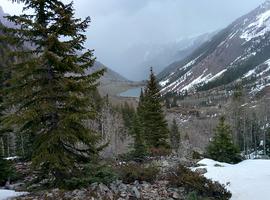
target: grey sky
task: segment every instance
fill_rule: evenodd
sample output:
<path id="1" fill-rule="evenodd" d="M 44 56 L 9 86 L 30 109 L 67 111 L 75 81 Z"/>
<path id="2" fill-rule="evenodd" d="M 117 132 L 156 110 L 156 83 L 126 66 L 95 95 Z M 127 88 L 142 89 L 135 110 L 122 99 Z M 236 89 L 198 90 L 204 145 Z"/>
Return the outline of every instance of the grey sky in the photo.
<path id="1" fill-rule="evenodd" d="M 223 28 L 242 15 L 252 10 L 265 0 L 74 0 L 77 16 L 84 17 L 89 15 L 92 19 L 91 27 L 89 29 L 87 46 L 96 50 L 95 54 L 102 63 L 131 79 L 134 78 L 132 74 L 137 69 L 130 69 L 127 63 L 122 61 L 122 57 L 126 51 L 134 46 L 140 51 L 139 45 L 148 43 L 155 44 L 172 42 L 183 38 L 193 36 Z M 1 0 L 0 4 L 7 13 L 15 14 L 20 12 L 20 6 L 11 5 L 10 0 Z M 69 0 L 64 1 L 69 2 Z"/>

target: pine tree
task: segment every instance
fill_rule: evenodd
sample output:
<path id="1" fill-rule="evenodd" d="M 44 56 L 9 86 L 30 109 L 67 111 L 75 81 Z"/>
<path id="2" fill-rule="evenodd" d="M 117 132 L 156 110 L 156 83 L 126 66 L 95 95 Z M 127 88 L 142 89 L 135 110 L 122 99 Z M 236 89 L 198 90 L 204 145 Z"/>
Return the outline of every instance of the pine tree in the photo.
<path id="1" fill-rule="evenodd" d="M 54 183 L 59 184 L 80 170 L 79 162 L 93 160 L 98 156 L 99 149 L 97 145 L 100 141 L 100 135 L 86 125 L 87 120 L 94 120 L 96 116 L 96 108 L 92 94 L 96 91 L 97 81 L 103 73 L 103 70 L 95 72 L 91 74 L 86 74 L 86 70 L 94 64 L 93 51 L 85 49 L 83 45 L 86 40 L 85 32 L 90 21 L 89 16 L 84 20 L 74 18 L 74 14 L 73 3 L 65 4 L 58 0 L 16 0 L 16 2 L 21 2 L 25 5 L 24 10 L 32 10 L 34 14 L 30 15 L 25 14 L 17 16 L 11 16 L 7 19 L 21 27 L 19 28 L 6 28 L 1 31 L 14 35 L 14 38 L 9 37 L 5 39 L 17 47 L 11 55 L 14 61 L 11 66 L 7 66 L 11 69 L 11 77 L 8 81 L 9 85 L 5 92 L 5 106 L 15 110 L 5 115 L 3 123 L 6 127 L 13 128 L 15 126 L 17 131 L 26 135 L 34 135 L 34 139 L 32 159 L 34 168 L 39 170 L 51 178 Z M 24 43 L 31 44 L 31 49 L 23 48 Z"/>
<path id="2" fill-rule="evenodd" d="M 232 136 L 232 132 L 230 128 L 230 126 L 225 123 L 225 117 L 221 117 L 218 125 L 215 130 L 215 135 L 213 139 L 210 143 L 207 148 L 207 153 L 210 158 L 215 160 L 217 161 L 231 163 L 236 163 L 240 161 L 240 153 L 238 147 L 233 143 Z"/>
<path id="3" fill-rule="evenodd" d="M 8 180 L 13 174 L 13 169 L 10 163 L 8 163 L 10 162 L 4 159 L 0 156 L 0 186 L 6 185 L 5 184 L 7 180 L 8 182 Z"/>
<path id="4" fill-rule="evenodd" d="M 171 128 L 170 133 L 170 137 L 171 145 L 172 149 L 177 150 L 178 150 L 180 143 L 180 133 L 175 119 L 174 118 Z"/>
<path id="5" fill-rule="evenodd" d="M 135 160 L 143 160 L 148 153 L 147 154 L 147 150 L 143 136 L 143 133 L 142 126 L 141 126 L 139 118 L 137 114 L 134 114 L 133 121 L 132 131 L 131 132 L 134 137 L 134 143 L 133 147 L 132 156 Z"/>
<path id="6" fill-rule="evenodd" d="M 169 148 L 168 140 L 169 134 L 168 126 L 162 109 L 160 92 L 156 78 L 151 67 L 150 73 L 150 77 L 147 83 L 144 94 L 141 95 L 138 111 L 140 119 L 142 122 L 144 134 L 144 138 L 149 148 Z"/>
<path id="7" fill-rule="evenodd" d="M 130 131 L 132 127 L 133 118 L 135 111 L 133 107 L 131 106 L 126 102 L 125 102 L 123 106 L 121 108 L 122 115 L 125 127 Z"/>

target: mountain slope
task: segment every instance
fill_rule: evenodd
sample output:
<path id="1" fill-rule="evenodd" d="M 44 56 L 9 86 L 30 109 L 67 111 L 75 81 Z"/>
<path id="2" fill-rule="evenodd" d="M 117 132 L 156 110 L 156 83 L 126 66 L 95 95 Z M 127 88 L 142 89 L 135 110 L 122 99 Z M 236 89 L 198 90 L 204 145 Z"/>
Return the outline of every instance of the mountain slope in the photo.
<path id="1" fill-rule="evenodd" d="M 269 73 L 270 69 L 268 59 L 270 59 L 270 1 L 266 1 L 265 3 L 246 15 L 238 19 L 226 28 L 218 33 L 209 41 L 205 43 L 193 52 L 190 56 L 183 60 L 175 63 L 168 67 L 165 74 L 160 75 L 161 79 L 160 83 L 163 87 L 162 93 L 173 92 L 177 92 L 178 93 L 186 91 L 207 90 L 216 87 L 226 85 L 241 79 L 252 89 L 262 80 L 264 81 L 263 85 L 266 86 L 268 83 L 270 78 Z M 256 77 L 253 76 L 255 72 Z M 257 74 L 259 71 L 260 75 Z"/>
<path id="2" fill-rule="evenodd" d="M 141 44 L 134 45 L 127 49 L 124 54 L 120 55 L 121 59 L 122 66 L 129 66 L 129 73 L 129 77 L 131 73 L 131 79 L 142 80 L 148 77 L 149 68 L 152 66 L 155 72 L 159 73 L 159 72 L 163 71 L 164 67 L 175 61 L 180 60 L 184 58 L 190 54 L 197 48 L 202 44 L 210 39 L 213 35 L 213 33 L 207 33 L 201 35 L 192 37 L 184 38 L 170 42 L 157 44 L 158 43 L 150 43 L 146 42 Z"/>

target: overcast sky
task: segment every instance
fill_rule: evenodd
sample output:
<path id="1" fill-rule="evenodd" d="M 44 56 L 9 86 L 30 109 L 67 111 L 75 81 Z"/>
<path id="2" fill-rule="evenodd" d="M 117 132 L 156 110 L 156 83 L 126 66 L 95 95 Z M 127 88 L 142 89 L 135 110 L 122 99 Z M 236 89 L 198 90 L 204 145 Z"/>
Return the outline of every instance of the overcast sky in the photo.
<path id="1" fill-rule="evenodd" d="M 182 38 L 193 36 L 223 28 L 242 15 L 252 10 L 265 0 L 74 0 L 76 11 L 76 15 L 80 17 L 90 16 L 92 20 L 91 26 L 87 34 L 88 38 L 87 46 L 92 49 L 95 49 L 95 54 L 100 61 L 109 67 L 123 74 L 129 78 L 132 78 L 132 71 L 137 70 L 128 68 L 127 63 L 123 63 L 121 58 L 124 54 L 126 50 L 141 44 L 149 43 L 153 44 L 173 42 Z M 17 14 L 21 12 L 21 6 L 11 4 L 10 0 L 1 0 L 0 3 L 6 13 Z M 69 3 L 69 0 L 64 1 Z"/>

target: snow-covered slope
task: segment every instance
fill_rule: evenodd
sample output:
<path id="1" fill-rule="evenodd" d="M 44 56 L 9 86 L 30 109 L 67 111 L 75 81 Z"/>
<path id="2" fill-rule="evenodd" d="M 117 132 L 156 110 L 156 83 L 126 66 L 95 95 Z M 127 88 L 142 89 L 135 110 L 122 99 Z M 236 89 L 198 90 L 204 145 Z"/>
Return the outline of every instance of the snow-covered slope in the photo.
<path id="1" fill-rule="evenodd" d="M 260 80 L 264 80 L 263 85 L 267 85 L 270 75 L 268 71 L 270 55 L 270 2 L 269 0 L 248 14 L 238 19 L 226 28 L 215 35 L 210 41 L 205 43 L 193 52 L 189 57 L 182 61 L 177 62 L 168 67 L 165 74 L 164 72 L 160 79 L 160 83 L 163 87 L 163 92 L 182 92 L 185 90 L 205 90 L 228 84 L 240 79 L 246 79 L 251 76 L 259 70 L 261 74 L 254 79 L 254 75 L 252 80 L 254 84 L 250 88 L 256 85 Z"/>
<path id="2" fill-rule="evenodd" d="M 231 200 L 265 200 L 269 199 L 270 195 L 270 178 L 269 180 L 270 174 L 270 160 L 247 160 L 235 165 L 224 163 L 217 162 L 209 159 L 204 159 L 197 164 L 204 165 L 198 168 L 206 168 L 207 172 L 204 176 L 225 185 L 228 190 L 232 192 L 232 196 Z"/>

